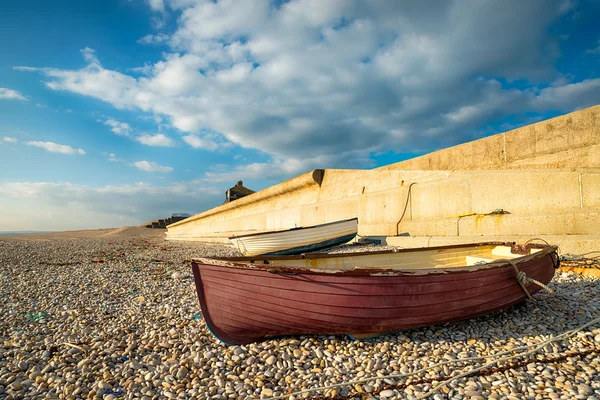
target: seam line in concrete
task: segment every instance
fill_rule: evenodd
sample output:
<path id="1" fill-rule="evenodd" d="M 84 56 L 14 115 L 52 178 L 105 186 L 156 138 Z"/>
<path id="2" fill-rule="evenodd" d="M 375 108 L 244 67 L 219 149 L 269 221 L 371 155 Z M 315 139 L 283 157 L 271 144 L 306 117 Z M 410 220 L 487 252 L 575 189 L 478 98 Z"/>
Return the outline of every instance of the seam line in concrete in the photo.
<path id="1" fill-rule="evenodd" d="M 473 212 L 473 208 L 472 201 L 473 197 L 472 188 L 472 178 L 470 177 L 468 177 L 468 182 L 469 200 L 469 212 Z"/>
<path id="2" fill-rule="evenodd" d="M 507 166 L 507 156 L 506 151 L 507 153 L 506 146 L 506 133 L 503 133 L 503 140 L 504 152 L 503 150 L 504 156 L 504 168 L 508 167 Z"/>
<path id="3" fill-rule="evenodd" d="M 582 175 L 581 171 L 578 172 L 579 184 L 580 204 L 580 208 L 583 209 L 583 202 L 582 185 Z"/>

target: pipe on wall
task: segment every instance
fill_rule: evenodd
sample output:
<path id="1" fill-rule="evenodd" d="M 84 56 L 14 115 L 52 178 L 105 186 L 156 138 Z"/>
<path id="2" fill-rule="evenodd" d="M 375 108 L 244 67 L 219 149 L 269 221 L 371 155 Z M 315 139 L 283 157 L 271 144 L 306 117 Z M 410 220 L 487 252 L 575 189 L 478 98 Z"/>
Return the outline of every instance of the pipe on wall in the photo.
<path id="1" fill-rule="evenodd" d="M 408 190 L 407 197 L 405 204 L 404 209 L 400 218 L 396 225 L 396 235 L 399 235 L 399 226 L 405 215 L 409 202 L 411 198 L 412 186 L 418 183 L 419 182 L 412 182 L 409 186 Z"/>

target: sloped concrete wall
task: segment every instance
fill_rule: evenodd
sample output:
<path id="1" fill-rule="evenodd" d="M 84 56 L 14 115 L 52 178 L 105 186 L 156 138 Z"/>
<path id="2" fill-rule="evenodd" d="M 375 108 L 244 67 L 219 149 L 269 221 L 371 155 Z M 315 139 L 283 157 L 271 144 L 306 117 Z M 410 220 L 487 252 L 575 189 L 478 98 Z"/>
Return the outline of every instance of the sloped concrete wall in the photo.
<path id="1" fill-rule="evenodd" d="M 600 170 L 557 170 L 454 171 L 317 170 L 252 195 L 169 226 L 167 236 L 168 240 L 223 240 L 235 234 L 265 231 L 312 225 L 355 217 L 359 217 L 359 235 L 393 236 L 405 232 L 414 235 L 437 235 L 448 236 L 471 235 L 552 234 L 590 234 L 600 231 L 600 204 L 597 196 L 600 191 Z M 503 209 L 511 213 L 502 215 L 485 215 L 497 209 Z"/>
<path id="2" fill-rule="evenodd" d="M 499 134 L 438 151 L 419 157 L 379 168 L 385 170 L 461 170 L 506 169 L 557 168 L 600 168 L 600 105 L 578 111 Z"/>
<path id="3" fill-rule="evenodd" d="M 196 238 L 219 241 L 235 234 L 257 232 L 292 228 L 298 226 L 309 226 L 333 221 L 358 217 L 360 222 L 359 232 L 388 232 L 398 220 L 406 201 L 408 184 L 418 179 L 422 181 L 446 179 L 450 173 L 445 171 L 387 171 L 365 170 L 328 170 L 313 171 L 238 200 L 212 209 L 175 224 L 168 226 L 167 240 L 191 240 Z"/>
<path id="4" fill-rule="evenodd" d="M 291 221 L 281 220 L 281 216 L 275 215 L 275 211 L 285 209 L 298 204 L 308 204 L 316 202 L 316 195 L 323 179 L 324 170 L 314 170 L 271 187 L 234 201 L 206 211 L 174 224 L 168 226 L 167 238 L 172 240 L 197 236 L 208 237 L 212 235 L 221 236 L 226 236 L 232 232 L 269 230 L 278 229 L 287 223 L 299 223 L 291 220 L 291 211 L 287 217 Z M 289 199 L 293 199 L 292 204 Z"/>

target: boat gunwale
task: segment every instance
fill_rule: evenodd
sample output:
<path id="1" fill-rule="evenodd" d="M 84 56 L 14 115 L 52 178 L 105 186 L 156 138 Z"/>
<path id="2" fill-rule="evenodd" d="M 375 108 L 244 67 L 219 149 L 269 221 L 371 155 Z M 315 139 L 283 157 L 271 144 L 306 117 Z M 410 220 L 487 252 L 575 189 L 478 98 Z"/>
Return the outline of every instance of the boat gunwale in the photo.
<path id="1" fill-rule="evenodd" d="M 326 223 L 303 227 L 298 227 L 286 229 L 267 231 L 247 234 L 241 235 L 236 235 L 228 237 L 229 240 L 236 239 L 244 238 L 263 235 L 273 234 L 294 231 L 306 230 L 311 229 L 323 227 L 331 225 L 343 223 L 352 221 L 356 220 L 358 224 L 358 216 L 353 218 L 344 220 L 340 220 Z"/>
<path id="2" fill-rule="evenodd" d="M 380 277 L 431 275 L 466 273 L 471 272 L 505 267 L 510 265 L 509 259 L 497 259 L 487 263 L 469 266 L 463 265 L 454 267 L 436 268 L 400 269 L 372 266 L 362 266 L 347 270 L 339 269 L 312 268 L 289 266 L 284 265 L 286 260 L 304 260 L 363 256 L 393 254 L 401 255 L 403 253 L 466 248 L 472 248 L 492 246 L 509 246 L 514 250 L 516 242 L 480 242 L 482 243 L 465 244 L 407 249 L 397 249 L 368 252 L 342 253 L 331 254 L 325 253 L 309 253 L 292 256 L 278 256 L 266 257 L 262 256 L 248 257 L 224 257 L 212 258 L 206 257 L 194 258 L 190 261 L 198 266 L 205 265 L 251 271 L 264 271 L 276 274 L 280 273 L 282 277 L 297 275 L 322 275 Z M 527 244 L 526 249 L 541 249 L 540 251 L 510 259 L 516 265 L 536 259 L 557 254 L 558 246 L 546 244 Z M 281 261 L 283 264 L 263 263 L 254 263 L 254 260 L 260 260 L 267 259 L 271 261 Z"/>

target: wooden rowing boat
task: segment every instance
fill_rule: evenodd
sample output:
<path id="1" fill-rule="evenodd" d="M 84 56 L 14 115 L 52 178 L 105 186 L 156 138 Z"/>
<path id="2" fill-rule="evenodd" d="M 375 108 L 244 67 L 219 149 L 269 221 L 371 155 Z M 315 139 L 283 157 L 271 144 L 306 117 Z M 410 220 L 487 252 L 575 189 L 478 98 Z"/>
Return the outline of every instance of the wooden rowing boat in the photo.
<path id="1" fill-rule="evenodd" d="M 356 236 L 358 228 L 358 218 L 338 221 L 307 227 L 291 228 L 293 229 L 257 233 L 235 236 L 228 238 L 244 256 L 266 255 L 270 256 L 281 255 L 292 255 L 317 251 L 339 245 L 347 242 L 351 240 Z"/>
<path id="2" fill-rule="evenodd" d="M 509 243 L 481 243 L 465 245 L 359 253 L 333 254 L 306 254 L 298 256 L 217 259 L 201 258 L 192 260 L 195 282 L 203 316 L 209 329 L 217 338 L 226 343 L 239 345 L 280 335 L 334 334 L 374 335 L 469 318 L 503 309 L 520 302 L 541 288 L 530 279 L 544 285 L 551 280 L 559 263 L 556 246 L 531 244 L 520 246 Z M 517 275 L 526 280 L 519 283 Z"/>

